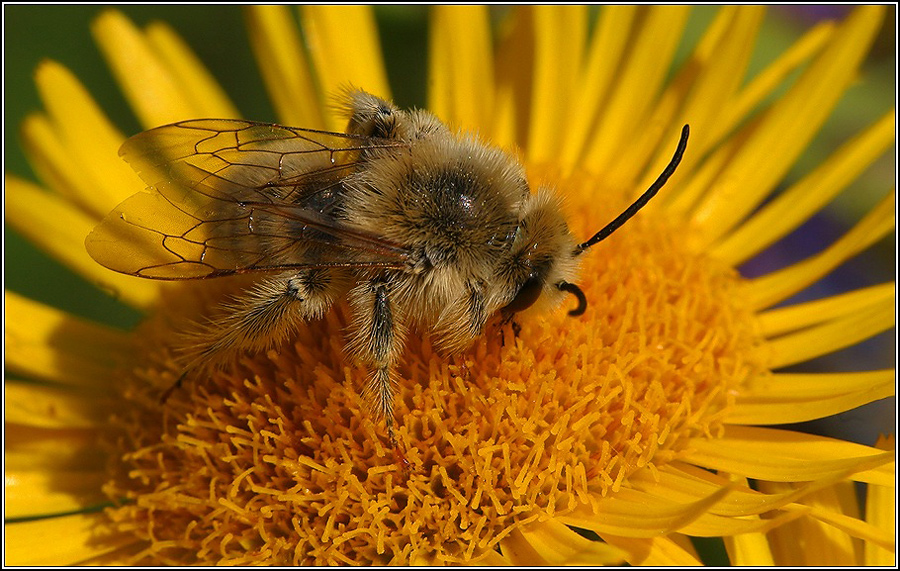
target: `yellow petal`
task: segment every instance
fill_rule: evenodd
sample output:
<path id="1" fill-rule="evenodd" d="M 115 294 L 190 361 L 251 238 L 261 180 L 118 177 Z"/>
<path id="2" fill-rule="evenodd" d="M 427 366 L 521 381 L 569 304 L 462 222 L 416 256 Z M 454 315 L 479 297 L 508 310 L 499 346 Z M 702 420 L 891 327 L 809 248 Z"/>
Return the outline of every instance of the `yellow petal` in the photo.
<path id="1" fill-rule="evenodd" d="M 587 27 L 587 6 L 544 5 L 534 7 L 535 53 L 531 113 L 527 150 L 529 159 L 536 162 L 545 161 L 558 155 L 564 129 L 559 128 L 574 119 L 568 114 L 578 76 L 581 72 L 581 61 L 585 46 Z"/>
<path id="2" fill-rule="evenodd" d="M 523 527 L 517 530 L 525 541 L 551 566 L 572 565 L 614 565 L 624 562 L 624 552 L 605 543 L 584 538 L 562 523 L 552 519 L 541 523 L 536 522 Z"/>
<path id="3" fill-rule="evenodd" d="M 110 552 L 135 541 L 133 536 L 111 532 L 105 515 L 101 513 L 92 513 L 49 518 L 30 521 L 8 523 L 4 526 L 5 532 L 5 564 L 13 566 L 59 566 L 76 564 L 84 560 Z"/>
<path id="4" fill-rule="evenodd" d="M 847 565 L 846 552 L 835 553 L 831 545 L 822 545 L 825 538 L 822 533 L 824 527 L 818 522 L 811 518 L 801 518 L 771 531 L 767 534 L 771 551 L 775 561 L 779 565 L 808 565 L 820 559 L 820 552 L 831 551 L 830 556 L 844 558 L 843 563 Z M 792 488 L 789 484 L 766 482 L 759 482 L 757 487 L 769 493 L 776 493 L 783 492 Z M 797 538 L 803 538 L 803 547 L 798 549 Z"/>
<path id="5" fill-rule="evenodd" d="M 742 426 L 726 426 L 724 436 L 715 439 L 697 438 L 691 439 L 686 449 L 679 454 L 683 461 L 711 469 L 720 470 L 750 478 L 788 482 L 807 481 L 833 477 L 852 472 L 849 479 L 883 485 L 894 485 L 892 454 L 880 452 L 868 447 L 849 442 L 784 430 Z"/>
<path id="6" fill-rule="evenodd" d="M 20 425 L 15 423 L 6 423 L 5 428 L 6 438 L 4 456 L 6 471 L 40 471 L 49 472 L 72 471 L 95 471 L 104 468 L 105 454 L 98 448 L 96 431 L 88 429 L 46 429 Z"/>
<path id="7" fill-rule="evenodd" d="M 494 77 L 490 25 L 490 15 L 486 6 L 465 5 L 447 6 L 439 5 L 432 7 L 430 32 L 428 108 L 449 124 L 468 130 L 486 132 L 492 127 L 493 115 Z"/>
<path id="8" fill-rule="evenodd" d="M 308 63 L 304 55 L 296 22 L 290 9 L 285 6 L 263 6 L 255 5 L 247 7 L 245 12 L 251 46 L 259 63 L 265 84 L 280 121 L 285 124 L 299 127 L 321 129 L 325 128 L 325 122 L 318 93 L 313 83 Z"/>
<path id="9" fill-rule="evenodd" d="M 819 167 L 776 197 L 730 234 L 712 250 L 711 254 L 735 266 L 748 259 L 788 233 L 817 212 L 861 174 L 869 165 L 890 148 L 894 141 L 895 115 L 893 109 L 862 133 L 844 145 L 821 163 Z"/>
<path id="10" fill-rule="evenodd" d="M 62 148 L 49 150 L 41 155 L 54 161 L 46 163 L 47 169 L 59 175 L 65 182 L 62 186 L 70 190 L 70 195 L 91 214 L 98 218 L 104 216 L 119 202 L 129 195 L 142 190 L 144 186 L 136 175 L 118 155 L 118 150 L 125 138 L 111 123 L 77 78 L 67 69 L 53 61 L 44 61 L 35 72 L 35 82 L 53 122 L 43 125 L 27 125 L 26 130 L 26 145 L 33 148 L 48 140 L 47 135 L 39 136 L 45 128 L 55 132 L 55 142 Z"/>
<path id="11" fill-rule="evenodd" d="M 735 403 L 724 421 L 730 424 L 761 425 L 786 424 L 822 418 L 852 409 L 877 400 L 893 396 L 895 372 L 890 370 L 861 373 L 789 374 L 775 374 L 753 382 L 737 396 Z"/>
<path id="12" fill-rule="evenodd" d="M 735 126 L 745 119 L 754 108 L 777 88 L 785 78 L 819 52 L 832 38 L 837 26 L 832 22 L 822 22 L 810 29 L 789 48 L 780 54 L 778 58 L 757 75 L 734 97 L 727 102 L 716 123 L 712 125 L 713 131 L 710 135 L 711 140 L 717 141 L 728 134 Z"/>
<path id="13" fill-rule="evenodd" d="M 868 523 L 840 512 L 840 506 L 832 505 L 827 507 L 816 507 L 810 511 L 810 516 L 851 537 L 862 539 L 866 544 L 870 543 L 889 551 L 895 551 L 894 535 Z M 870 488 L 881 488 L 876 485 Z M 807 498 L 806 502 L 811 501 Z"/>
<path id="14" fill-rule="evenodd" d="M 192 107 L 197 111 L 198 117 L 226 118 L 240 118 L 239 113 L 230 99 L 208 70 L 183 40 L 166 23 L 154 22 L 147 26 L 146 32 L 147 40 L 159 57 L 170 70 L 173 76 L 191 102 Z"/>
<path id="15" fill-rule="evenodd" d="M 706 61 L 702 61 L 702 70 L 692 83 L 689 95 L 682 103 L 683 107 L 678 124 L 690 123 L 692 131 L 691 145 L 693 153 L 697 156 L 702 156 L 716 142 L 709 139 L 714 127 L 720 120 L 722 108 L 730 101 L 742 83 L 765 13 L 765 8 L 761 6 L 739 6 L 731 8 L 730 20 L 720 38 L 709 49 Z M 730 7 L 726 7 L 721 10 L 726 13 Z"/>
<path id="16" fill-rule="evenodd" d="M 643 134 L 636 137 L 619 158 L 622 165 L 621 180 L 630 180 L 644 173 L 637 185 L 640 189 L 648 187 L 671 159 L 672 151 L 677 145 L 681 126 L 688 123 L 691 127 L 690 149 L 669 185 L 675 189 L 679 187 L 678 180 L 694 170 L 696 165 L 718 141 L 709 138 L 718 120 L 723 105 L 730 100 L 742 81 L 765 10 L 760 6 L 722 7 L 713 25 L 709 27 L 694 54 L 661 96 L 646 128 L 637 131 Z"/>
<path id="17" fill-rule="evenodd" d="M 760 202 L 782 178 L 831 112 L 844 90 L 855 77 L 860 63 L 865 55 L 879 27 L 883 14 L 883 7 L 860 7 L 850 15 L 837 32 L 832 42 L 810 66 L 787 94 L 778 99 L 754 128 L 740 151 L 726 167 L 709 190 L 705 200 L 694 213 L 692 224 L 702 229 L 706 240 L 711 243 L 727 232 Z M 750 186 L 745 181 L 754 181 Z"/>
<path id="18" fill-rule="evenodd" d="M 581 504 L 572 511 L 558 515 L 559 520 L 566 524 L 594 531 L 600 535 L 609 534 L 631 537 L 650 537 L 682 529 L 707 512 L 709 508 L 728 494 L 729 489 L 720 489 L 709 496 L 698 501 L 685 504 L 668 501 L 629 489 L 621 489 L 613 496 L 596 501 L 596 512 L 590 505 Z"/>
<path id="19" fill-rule="evenodd" d="M 877 390 L 888 381 L 893 380 L 894 369 L 886 369 L 881 371 L 834 373 L 776 373 L 751 379 L 741 390 L 737 400 L 745 398 L 762 399 L 769 397 L 775 400 L 793 398 L 813 398 L 830 397 L 845 393 L 859 391 L 863 392 Z"/>
<path id="20" fill-rule="evenodd" d="M 83 242 L 95 225 L 95 221 L 60 197 L 50 194 L 23 180 L 7 175 L 5 180 L 6 186 L 6 220 L 18 231 L 40 248 L 89 281 L 97 285 L 125 303 L 138 308 L 148 308 L 158 300 L 162 287 L 160 283 L 118 274 L 101 266 L 88 255 Z"/>
<path id="21" fill-rule="evenodd" d="M 321 91 L 325 97 L 333 97 L 349 86 L 359 88 L 386 99 L 391 99 L 391 94 L 384 66 L 376 22 L 370 6 L 303 6 L 301 22 L 309 51 L 309 55 L 317 74 Z M 327 128 L 338 131 L 343 130 L 346 119 L 336 112 L 326 114 Z"/>
<path id="22" fill-rule="evenodd" d="M 758 309 L 769 307 L 811 284 L 857 253 L 863 250 L 888 233 L 894 228 L 895 197 L 893 190 L 857 224 L 843 236 L 822 252 L 778 271 L 750 280 L 748 291 L 751 306 Z"/>
<path id="23" fill-rule="evenodd" d="M 731 492 L 720 502 L 710 507 L 709 514 L 733 518 L 753 516 L 783 508 L 810 493 L 834 483 L 836 478 L 843 478 L 843 474 L 835 478 L 806 482 L 784 493 L 763 494 L 744 485 L 740 485 L 723 475 L 711 473 L 698 467 L 680 462 L 674 462 L 661 467 L 654 475 L 647 471 L 640 471 L 631 476 L 629 480 L 635 488 L 654 496 L 683 503 L 693 502 L 710 495 L 724 488 L 730 488 Z"/>
<path id="24" fill-rule="evenodd" d="M 80 388 L 76 391 L 64 388 L 47 386 L 7 379 L 4 387 L 6 421 L 22 425 L 49 428 L 84 428 L 97 427 L 105 423 L 108 419 L 110 403 L 105 401 L 102 396 Z"/>
<path id="25" fill-rule="evenodd" d="M 509 146 L 514 143 L 523 149 L 527 142 L 532 99 L 531 94 L 533 87 L 532 81 L 535 51 L 533 12 L 530 7 L 518 6 L 511 10 L 500 26 L 494 66 L 497 81 L 496 112 L 498 116 L 492 131 L 498 144 Z"/>
<path id="26" fill-rule="evenodd" d="M 558 156 L 565 166 L 574 166 L 580 162 L 589 138 L 603 109 L 603 104 L 611 90 L 626 50 L 631 28 L 635 19 L 637 6 L 610 5 L 601 7 L 599 18 L 591 40 L 584 73 L 577 79 L 578 85 L 573 95 L 571 108 L 567 112 L 567 125 L 562 134 L 564 140 L 562 153 Z"/>
<path id="27" fill-rule="evenodd" d="M 518 529 L 514 529 L 511 533 L 502 539 L 499 544 L 503 556 L 515 566 L 546 566 L 550 563 L 542 557 L 538 552 L 522 535 Z"/>
<path id="28" fill-rule="evenodd" d="M 894 299 L 888 299 L 883 302 L 851 315 L 833 320 L 795 333 L 788 334 L 768 342 L 770 354 L 769 366 L 773 368 L 782 367 L 801 362 L 856 344 L 894 326 L 895 322 Z"/>
<path id="29" fill-rule="evenodd" d="M 585 167 L 595 172 L 602 172 L 616 179 L 616 168 L 622 143 L 644 126 L 647 112 L 667 77 L 690 7 L 665 5 L 649 7 L 638 31 L 622 73 L 617 79 L 616 87 L 604 111 L 602 120 L 595 132 L 585 160 Z"/>
<path id="30" fill-rule="evenodd" d="M 881 530 L 882 533 L 888 537 L 895 537 L 896 529 L 896 488 L 884 486 L 869 486 L 866 491 L 866 501 L 865 512 L 867 522 Z M 866 542 L 864 550 L 864 564 L 870 566 L 886 566 L 891 567 L 896 565 L 895 549 L 886 549 L 872 542 Z M 875 445 L 880 449 L 893 450 L 893 436 L 889 439 L 882 439 Z"/>
<path id="31" fill-rule="evenodd" d="M 5 519 L 41 516 L 77 511 L 109 501 L 100 489 L 107 477 L 104 470 L 51 472 L 44 470 L 16 470 L 6 469 L 5 474 Z"/>
<path id="32" fill-rule="evenodd" d="M 703 562 L 668 537 L 638 538 L 626 537 L 604 534 L 603 539 L 612 545 L 627 552 L 626 560 L 630 565 L 637 566 L 665 567 L 676 566 L 701 566 Z"/>
<path id="33" fill-rule="evenodd" d="M 5 305 L 7 318 L 5 331 L 6 365 L 13 372 L 58 383 L 68 384 L 77 388 L 87 387 L 100 390 L 108 390 L 116 366 L 128 356 L 129 341 L 126 335 L 107 327 L 89 322 L 53 308 L 30 300 L 12 292 L 5 291 Z"/>
<path id="34" fill-rule="evenodd" d="M 33 169 L 43 183 L 61 196 L 63 196 L 86 213 L 98 220 L 104 213 L 98 212 L 96 204 L 92 206 L 89 189 L 90 183 L 87 177 L 83 176 L 81 166 L 73 160 L 71 149 L 66 146 L 57 130 L 44 113 L 30 113 L 23 122 L 20 129 L 23 148 Z M 103 200 L 103 208 L 108 203 Z"/>
<path id="35" fill-rule="evenodd" d="M 731 565 L 738 567 L 751 567 L 774 566 L 775 564 L 766 534 L 758 532 L 727 536 L 723 538 Z"/>
<path id="36" fill-rule="evenodd" d="M 92 29 L 96 40 L 132 108 L 145 128 L 149 128 L 182 120 L 199 117 L 201 110 L 195 107 L 175 75 L 165 62 L 157 55 L 145 36 L 137 27 L 120 12 L 113 10 L 106 10 L 94 21 Z"/>
<path id="37" fill-rule="evenodd" d="M 758 317 L 762 335 L 769 338 L 788 332 L 797 330 L 879 306 L 881 304 L 894 300 L 896 292 L 895 284 L 893 282 L 864 288 L 818 300 L 781 307 L 760 313 Z"/>

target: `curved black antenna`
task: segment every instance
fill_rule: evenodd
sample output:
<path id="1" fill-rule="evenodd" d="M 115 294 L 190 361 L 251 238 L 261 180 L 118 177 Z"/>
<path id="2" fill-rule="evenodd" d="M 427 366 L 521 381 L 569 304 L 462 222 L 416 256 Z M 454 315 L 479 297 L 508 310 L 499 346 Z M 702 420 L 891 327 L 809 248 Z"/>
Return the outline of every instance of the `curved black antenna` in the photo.
<path id="1" fill-rule="evenodd" d="M 616 218 L 584 243 L 578 245 L 575 250 L 575 255 L 579 254 L 608 237 L 632 217 L 649 202 L 665 184 L 677 168 L 685 152 L 689 135 L 689 124 L 683 126 L 679 142 L 675 152 L 670 162 L 652 185 L 630 206 Z"/>
<path id="2" fill-rule="evenodd" d="M 578 306 L 574 309 L 568 312 L 568 316 L 579 316 L 583 314 L 587 307 L 587 300 L 585 295 L 581 289 L 577 285 L 563 281 L 555 285 L 559 290 L 573 294 L 578 299 Z"/>

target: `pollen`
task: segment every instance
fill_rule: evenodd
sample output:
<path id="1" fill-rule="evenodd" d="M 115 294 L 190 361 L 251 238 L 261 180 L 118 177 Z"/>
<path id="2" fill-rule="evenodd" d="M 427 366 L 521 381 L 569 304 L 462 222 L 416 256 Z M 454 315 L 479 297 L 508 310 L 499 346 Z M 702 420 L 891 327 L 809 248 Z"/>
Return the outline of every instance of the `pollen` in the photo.
<path id="1" fill-rule="evenodd" d="M 119 504 L 108 512 L 117 526 L 142 538 L 144 547 L 133 559 L 137 564 L 404 564 L 476 562 L 491 554 L 514 530 L 617 494 L 637 469 L 663 467 L 692 437 L 717 435 L 737 388 L 763 367 L 765 359 L 740 277 L 734 269 L 689 248 L 684 226 L 650 208 L 583 255 L 579 285 L 589 301 L 586 313 L 573 319 L 564 306 L 545 314 L 518 316 L 519 331 L 495 322 L 471 348 L 450 358 L 439 354 L 424 335 L 410 335 L 399 371 L 394 448 L 360 396 L 368 371 L 349 362 L 343 348 L 348 315 L 341 305 L 321 320 L 303 325 L 292 341 L 269 353 L 247 356 L 234 366 L 200 378 L 188 378 L 163 406 L 158 397 L 180 374 L 169 350 L 178 320 L 220 302 L 230 286 L 204 283 L 177 291 L 164 310 L 144 325 L 145 355 L 123 384 L 123 397 L 129 401 L 112 420 L 119 437 L 109 445 L 117 450 L 105 492 Z M 556 185 L 568 202 L 575 236 L 588 236 L 616 215 L 627 200 L 577 199 L 599 191 L 593 178 L 574 174 Z"/>

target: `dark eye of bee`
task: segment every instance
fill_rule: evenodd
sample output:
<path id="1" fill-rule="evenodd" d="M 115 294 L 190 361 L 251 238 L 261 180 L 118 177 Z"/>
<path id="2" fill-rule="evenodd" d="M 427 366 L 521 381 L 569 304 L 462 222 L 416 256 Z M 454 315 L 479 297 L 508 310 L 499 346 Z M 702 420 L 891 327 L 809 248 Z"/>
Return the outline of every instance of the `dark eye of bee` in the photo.
<path id="1" fill-rule="evenodd" d="M 500 311 L 506 314 L 511 314 L 519 312 L 529 308 L 535 303 L 540 296 L 542 289 L 542 281 L 537 275 L 531 274 L 527 280 L 521 286 L 513 300 Z"/>

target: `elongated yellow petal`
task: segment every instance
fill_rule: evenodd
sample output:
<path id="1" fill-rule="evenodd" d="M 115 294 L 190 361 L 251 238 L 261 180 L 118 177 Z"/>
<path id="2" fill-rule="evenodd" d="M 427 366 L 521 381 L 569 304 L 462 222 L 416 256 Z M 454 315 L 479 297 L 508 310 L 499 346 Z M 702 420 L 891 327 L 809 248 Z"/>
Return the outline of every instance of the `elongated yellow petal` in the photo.
<path id="1" fill-rule="evenodd" d="M 525 541 L 551 566 L 570 565 L 612 565 L 622 563 L 625 555 L 623 551 L 604 543 L 587 539 L 576 533 L 570 528 L 555 520 L 549 520 L 541 523 L 535 522 L 517 530 Z"/>
<path id="2" fill-rule="evenodd" d="M 732 518 L 719 516 L 709 513 L 703 514 L 682 528 L 681 531 L 687 535 L 699 537 L 718 537 L 751 533 L 765 533 L 806 515 L 807 511 L 790 505 L 788 508 L 780 511 L 774 517 L 764 518 Z"/>
<path id="3" fill-rule="evenodd" d="M 683 503 L 693 502 L 710 495 L 721 489 L 730 487 L 731 491 L 725 499 L 710 508 L 709 513 L 732 518 L 753 516 L 781 509 L 815 491 L 831 485 L 836 481 L 843 478 L 844 474 L 831 478 L 806 482 L 782 493 L 765 494 L 736 483 L 724 475 L 714 474 L 700 468 L 681 462 L 674 462 L 661 467 L 654 475 L 647 471 L 637 472 L 629 481 L 634 483 L 635 488 L 652 495 Z"/>
<path id="4" fill-rule="evenodd" d="M 844 412 L 874 401 L 894 395 L 894 370 L 884 370 L 863 373 L 797 374 L 777 374 L 766 377 L 765 381 L 751 384 L 747 392 L 741 392 L 724 422 L 731 424 L 744 424 L 767 425 L 794 423 L 821 418 Z"/>
<path id="5" fill-rule="evenodd" d="M 872 486 L 867 489 L 865 511 L 866 521 L 881 530 L 882 533 L 888 537 L 895 537 L 896 529 L 896 487 Z M 864 564 L 871 566 L 879 565 L 890 567 L 896 565 L 896 546 L 892 549 L 886 549 L 874 543 L 866 543 L 864 547 Z M 894 450 L 894 437 L 887 438 L 881 438 L 876 445 L 879 449 Z"/>
<path id="6" fill-rule="evenodd" d="M 501 23 L 498 33 L 498 46 L 496 50 L 494 69 L 496 70 L 497 92 L 495 99 L 497 119 L 492 130 L 499 145 L 510 146 L 514 143 L 523 148 L 527 145 L 529 124 L 531 113 L 535 43 L 533 12 L 529 7 L 518 6 L 513 9 Z"/>
<path id="7" fill-rule="evenodd" d="M 797 330 L 878 306 L 894 299 L 896 292 L 896 285 L 892 282 L 864 288 L 818 300 L 777 308 L 760 313 L 758 317 L 762 335 L 771 338 L 784 333 Z"/>
<path id="8" fill-rule="evenodd" d="M 500 541 L 500 548 L 505 558 L 510 561 L 513 566 L 546 566 L 550 564 L 522 535 L 518 529 L 515 529 Z"/>
<path id="9" fill-rule="evenodd" d="M 493 123 L 494 72 L 493 68 L 490 23 L 490 15 L 486 6 L 467 5 L 445 6 L 437 5 L 431 9 L 428 108 L 450 124 L 468 130 L 477 130 L 488 135 Z"/>
<path id="10" fill-rule="evenodd" d="M 386 99 L 392 98 L 382 57 L 376 22 L 370 6 L 337 6 L 305 6 L 301 8 L 301 22 L 310 57 L 317 74 L 322 95 L 327 98 L 338 94 L 349 86 L 359 88 Z M 346 119 L 336 112 L 326 113 L 326 127 L 332 130 L 342 131 Z"/>
<path id="11" fill-rule="evenodd" d="M 630 137 L 644 120 L 647 110 L 658 93 L 669 69 L 689 11 L 689 7 L 664 5 L 649 7 L 630 51 L 623 73 L 618 79 L 615 90 L 604 110 L 603 116 L 588 151 L 585 166 L 595 172 L 600 172 L 615 178 L 615 169 L 622 143 Z"/>
<path id="12" fill-rule="evenodd" d="M 325 121 L 320 98 L 313 82 L 309 65 L 305 57 L 295 19 L 287 6 L 265 6 L 255 5 L 247 7 L 245 12 L 250 42 L 260 66 L 264 81 L 279 118 L 285 124 L 299 127 L 325 129 Z"/>
<path id="13" fill-rule="evenodd" d="M 183 40 L 166 23 L 154 22 L 147 26 L 146 35 L 149 43 L 174 76 L 200 117 L 223 118 L 239 118 L 240 114 L 230 99 L 208 70 Z"/>
<path id="14" fill-rule="evenodd" d="M 894 302 L 890 299 L 849 316 L 844 317 L 798 332 L 785 335 L 769 341 L 768 346 L 771 353 L 770 366 L 776 368 L 802 362 L 858 343 L 892 327 L 895 323 Z"/>
<path id="15" fill-rule="evenodd" d="M 766 534 L 759 532 L 748 533 L 726 536 L 723 540 L 732 566 L 739 567 L 751 567 L 774 566 L 775 562 Z"/>
<path id="16" fill-rule="evenodd" d="M 571 5 L 534 6 L 535 42 L 535 56 L 530 124 L 527 150 L 529 158 L 537 163 L 557 156 L 562 142 L 563 129 L 559 127 L 570 121 L 569 110 L 581 65 L 587 33 L 587 7 Z"/>
<path id="17" fill-rule="evenodd" d="M 567 127 L 563 130 L 563 150 L 559 158 L 564 165 L 570 167 L 579 164 L 603 108 L 604 101 L 608 98 L 626 49 L 630 31 L 636 15 L 637 6 L 628 6 L 610 5 L 601 8 L 597 27 L 592 37 L 584 73 L 575 80 L 579 82 L 573 95 L 571 108 L 567 112 Z"/>
<path id="18" fill-rule="evenodd" d="M 104 470 L 92 471 L 78 471 L 52 472 L 40 470 L 16 470 L 6 469 L 5 474 L 5 485 L 4 494 L 6 519 L 33 517 L 77 511 L 109 501 L 100 489 L 107 476 Z"/>
<path id="19" fill-rule="evenodd" d="M 835 564 L 852 565 L 854 558 L 848 536 L 821 523 L 810 517 L 804 517 L 773 530 L 768 535 L 770 547 L 776 562 L 780 565 L 831 565 Z M 758 482 L 759 488 L 770 493 L 777 493 L 791 489 L 791 485 L 773 482 Z M 803 549 L 798 549 L 797 538 L 803 538 Z M 814 508 L 807 506 L 807 513 L 811 512 Z"/>
<path id="20" fill-rule="evenodd" d="M 712 125 L 713 131 L 710 135 L 710 140 L 717 141 L 728 134 L 739 122 L 743 121 L 752 110 L 778 87 L 785 78 L 819 52 L 832 38 L 836 25 L 832 22 L 822 22 L 810 29 L 789 48 L 757 75 L 733 98 L 727 102 L 716 123 Z"/>
<path id="21" fill-rule="evenodd" d="M 6 420 L 23 425 L 50 428 L 84 428 L 97 427 L 108 420 L 110 403 L 80 386 L 78 391 L 17 381 L 8 379 L 4 387 Z"/>
<path id="22" fill-rule="evenodd" d="M 145 128 L 149 128 L 186 119 L 197 118 L 201 110 L 194 106 L 172 71 L 155 52 L 143 33 L 120 12 L 108 9 L 96 19 L 93 25 L 94 36 L 117 80 L 124 90 L 127 99 Z"/>
<path id="23" fill-rule="evenodd" d="M 591 530 L 601 535 L 610 534 L 632 537 L 650 537 L 682 529 L 707 512 L 710 506 L 715 504 L 728 494 L 729 489 L 720 489 L 709 496 L 696 502 L 682 504 L 664 500 L 634 490 L 620 489 L 614 496 L 598 500 L 596 513 L 589 504 L 578 506 L 573 511 L 560 514 L 559 519 L 564 523 Z"/>
<path id="24" fill-rule="evenodd" d="M 833 504 L 828 507 L 816 507 L 810 511 L 810 515 L 820 521 L 852 537 L 862 539 L 867 543 L 871 543 L 889 551 L 893 551 L 895 547 L 893 534 L 853 517 L 847 515 L 840 512 L 840 506 Z"/>
<path id="25" fill-rule="evenodd" d="M 97 431 L 90 429 L 45 429 L 8 422 L 5 426 L 5 448 L 4 452 L 5 468 L 10 471 L 33 471 L 53 473 L 64 471 L 95 471 L 103 468 L 106 456 L 97 446 Z"/>
<path id="26" fill-rule="evenodd" d="M 80 388 L 108 389 L 116 365 L 124 360 L 128 354 L 129 340 L 125 334 L 104 326 L 88 322 L 51 307 L 30 300 L 12 292 L 5 291 L 5 303 L 7 320 L 5 329 L 6 365 L 14 372 Z"/>
<path id="27" fill-rule="evenodd" d="M 52 566 L 73 565 L 87 559 L 107 553 L 135 541 L 134 536 L 110 532 L 105 514 L 99 513 L 92 513 L 49 518 L 31 521 L 8 523 L 4 526 L 5 536 L 5 564 L 15 566 Z"/>
<path id="28" fill-rule="evenodd" d="M 818 211 L 857 177 L 876 159 L 891 147 L 894 140 L 895 114 L 892 110 L 865 131 L 844 145 L 823 162 L 818 168 L 778 196 L 731 233 L 711 251 L 713 255 L 733 265 L 743 262 L 785 235 Z"/>
<path id="29" fill-rule="evenodd" d="M 84 240 L 96 222 L 64 199 L 46 192 L 26 181 L 7 175 L 5 179 L 6 187 L 6 220 L 16 229 L 39 247 L 89 281 L 110 292 L 117 298 L 134 307 L 146 309 L 157 301 L 162 287 L 160 283 L 115 273 L 101 266 L 90 257 L 84 247 Z"/>
<path id="30" fill-rule="evenodd" d="M 776 373 L 755 378 L 749 381 L 738 396 L 739 401 L 744 398 L 761 399 L 768 397 L 775 399 L 799 398 L 813 398 L 829 397 L 849 392 L 874 390 L 893 378 L 893 368 L 879 371 L 835 373 Z"/>
<path id="31" fill-rule="evenodd" d="M 833 439 L 783 430 L 741 426 L 726 426 L 724 436 L 716 439 L 695 438 L 690 441 L 687 449 L 680 454 L 681 459 L 696 465 L 758 479 L 794 482 L 833 477 L 854 470 L 860 470 L 849 476 L 852 480 L 893 486 L 893 475 L 892 454 L 880 452 L 865 446 Z"/>
<path id="32" fill-rule="evenodd" d="M 895 221 L 894 217 L 895 199 L 893 190 L 865 217 L 847 233 L 822 252 L 781 270 L 751 280 L 748 289 L 751 305 L 758 309 L 769 307 L 813 283 L 849 258 L 861 251 L 888 233 L 894 228 Z"/>
<path id="33" fill-rule="evenodd" d="M 66 194 L 71 197 L 88 212 L 98 218 L 103 216 L 126 197 L 145 188 L 139 178 L 118 155 L 118 150 L 125 138 L 111 123 L 84 87 L 68 69 L 52 61 L 44 61 L 35 72 L 35 81 L 52 121 L 38 126 L 27 122 L 24 131 L 27 148 L 42 147 L 49 137 L 39 135 L 49 128 L 55 135 L 54 142 L 59 147 L 37 152 L 47 160 L 42 162 L 49 171 L 58 175 L 63 182 L 62 187 L 69 190 Z"/>
<path id="34" fill-rule="evenodd" d="M 611 186 L 633 186 L 646 188 L 670 160 L 672 151 L 675 147 L 684 121 L 680 120 L 675 126 L 675 116 L 682 113 L 685 100 L 693 91 L 700 75 L 709 68 L 710 61 L 714 61 L 715 50 L 723 40 L 734 23 L 738 7 L 726 6 L 719 10 L 713 22 L 707 28 L 690 57 L 668 84 L 655 102 L 648 118 L 627 141 L 623 141 L 616 159 L 616 171 L 610 181 Z M 688 177 L 704 154 L 704 148 L 697 145 L 696 136 L 698 129 L 693 125 L 689 152 L 682 159 L 681 165 L 669 181 L 664 198 L 670 202 L 684 186 L 680 180 Z M 635 182 L 640 175 L 645 180 Z M 652 157 L 654 163 L 647 165 Z"/>
<path id="35" fill-rule="evenodd" d="M 44 113 L 31 113 L 25 118 L 20 127 L 23 148 L 34 171 L 45 185 L 77 206 L 86 213 L 97 219 L 104 214 L 99 212 L 100 207 L 105 208 L 109 204 L 105 200 L 99 205 L 95 203 L 89 192 L 90 184 L 88 177 L 83 176 L 81 166 L 74 161 L 71 150 L 65 145 L 59 133 Z"/>
<path id="36" fill-rule="evenodd" d="M 609 534 L 603 534 L 603 539 L 611 545 L 623 550 L 630 555 L 625 558 L 630 565 L 652 566 L 701 566 L 702 562 L 697 558 L 668 537 L 638 538 L 626 537 Z"/>
<path id="37" fill-rule="evenodd" d="M 622 162 L 637 167 L 645 165 L 651 152 L 656 151 L 637 187 L 642 188 L 649 186 L 671 159 L 672 151 L 677 144 L 680 128 L 684 123 L 691 126 L 690 151 L 677 172 L 678 178 L 682 177 L 681 170 L 688 174 L 717 141 L 710 138 L 714 125 L 718 123 L 722 107 L 729 101 L 741 83 L 754 46 L 754 42 L 766 10 L 761 6 L 722 7 L 719 17 L 725 21 L 717 38 L 712 35 L 718 31 L 716 25 L 710 26 L 693 59 L 684 66 L 684 71 L 670 85 L 661 98 L 650 124 L 670 125 L 660 145 L 659 140 L 660 134 L 656 134 L 655 140 L 648 137 L 639 138 L 633 150 L 624 156 Z M 622 174 L 625 180 L 637 175 L 641 170 L 634 170 L 632 174 Z M 677 109 L 678 116 L 674 126 L 670 124 Z M 674 187 L 678 187 L 677 178 L 670 183 Z M 662 112 L 665 106 L 667 113 Z"/>
<path id="38" fill-rule="evenodd" d="M 786 95 L 778 100 L 754 129 L 746 143 L 717 179 L 716 183 L 710 188 L 706 199 L 694 213 L 692 224 L 703 228 L 706 241 L 712 242 L 726 233 L 760 202 L 782 178 L 828 116 L 845 88 L 853 80 L 883 17 L 882 7 L 859 7 L 843 24 L 831 42 Z M 753 184 L 747 185 L 749 179 Z"/>

